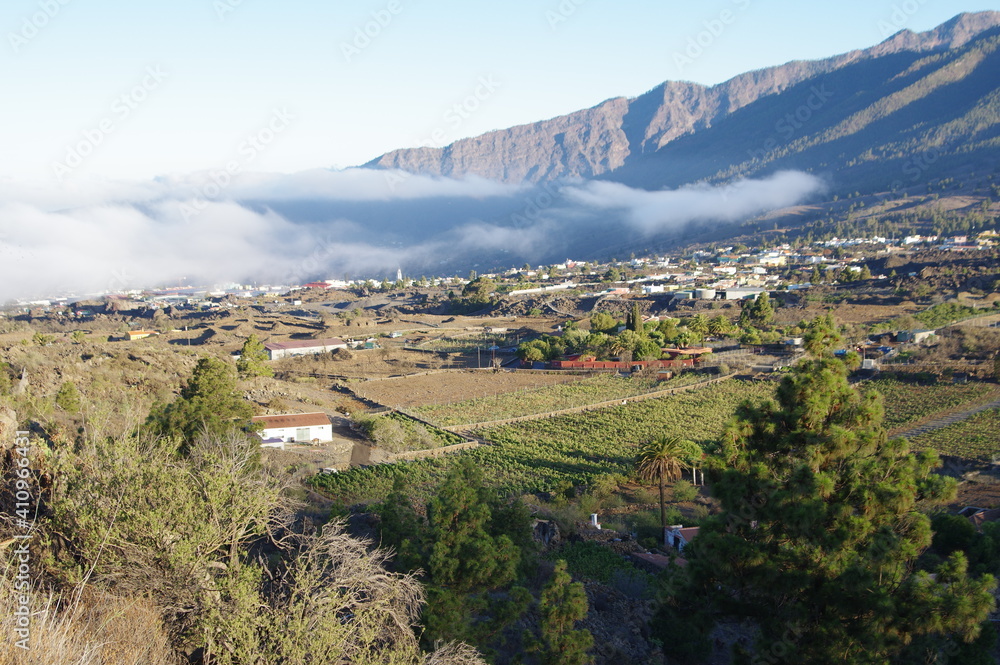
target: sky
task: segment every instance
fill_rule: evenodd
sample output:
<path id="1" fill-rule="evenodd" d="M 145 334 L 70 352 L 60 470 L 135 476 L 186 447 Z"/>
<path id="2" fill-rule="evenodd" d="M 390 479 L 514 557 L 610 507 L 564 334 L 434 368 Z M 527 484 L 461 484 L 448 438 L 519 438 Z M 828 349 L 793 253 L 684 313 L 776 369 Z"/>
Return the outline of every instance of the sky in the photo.
<path id="1" fill-rule="evenodd" d="M 144 180 L 236 165 L 242 171 L 289 173 L 316 168 L 343 168 L 359 165 L 395 148 L 446 144 L 463 137 L 572 112 L 617 96 L 636 96 L 666 80 L 689 80 L 712 85 L 745 71 L 800 59 L 816 59 L 878 43 L 899 29 L 928 30 L 962 11 L 1000 9 L 1000 1 L 846 0 L 836 3 L 805 3 L 788 0 L 713 0 L 698 2 L 615 0 L 507 0 L 502 3 L 417 0 L 173 0 L 169 3 L 126 0 L 5 0 L 0 7 L 0 84 L 9 95 L 0 112 L 3 140 L 0 152 L 0 178 L 70 186 L 96 178 Z"/>
<path id="2" fill-rule="evenodd" d="M 452 179 L 357 167 L 392 149 L 445 144 L 469 136 L 578 111 L 617 96 L 635 97 L 669 79 L 714 85 L 746 71 L 803 59 L 818 59 L 879 43 L 901 29 L 928 30 L 961 12 L 1000 8 L 1000 1 L 847 0 L 837 3 L 793 3 L 789 0 L 706 0 L 699 3 L 625 0 L 507 0 L 502 3 L 417 0 L 170 0 L 4 0 L 0 7 L 0 85 L 8 95 L 0 113 L 0 301 L 189 284 L 299 284 L 317 279 L 456 274 L 469 268 L 601 259 L 640 250 L 688 225 L 739 222 L 762 212 L 806 202 L 828 188 L 822 178 L 795 172 L 775 173 L 765 178 L 650 192 L 613 184 L 570 179 L 536 186 L 498 183 L 472 177 Z"/>

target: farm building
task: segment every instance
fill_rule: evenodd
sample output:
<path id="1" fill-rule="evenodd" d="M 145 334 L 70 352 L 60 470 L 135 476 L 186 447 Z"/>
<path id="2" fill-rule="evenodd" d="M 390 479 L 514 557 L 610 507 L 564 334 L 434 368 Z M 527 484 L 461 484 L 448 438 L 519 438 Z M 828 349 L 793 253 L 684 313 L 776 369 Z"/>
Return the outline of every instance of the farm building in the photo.
<path id="1" fill-rule="evenodd" d="M 252 422 L 263 427 L 258 433 L 264 445 L 299 442 L 323 442 L 332 440 L 332 425 L 330 419 L 325 413 L 316 412 L 303 414 L 288 414 L 252 417 Z"/>
<path id="2" fill-rule="evenodd" d="M 160 334 L 156 331 L 140 330 L 135 330 L 127 332 L 127 338 L 130 340 L 136 340 Z"/>
<path id="3" fill-rule="evenodd" d="M 304 340 L 291 340 L 284 342 L 272 342 L 264 345 L 270 360 L 275 360 L 288 357 L 306 355 L 312 355 L 347 348 L 347 343 L 339 338 L 330 338 L 326 339 Z"/>
<path id="4" fill-rule="evenodd" d="M 692 541 L 698 534 L 700 527 L 683 527 L 680 525 L 674 525 L 669 527 L 665 531 L 665 541 L 668 546 L 674 548 L 679 552 L 683 553 L 684 547 Z"/>
<path id="5" fill-rule="evenodd" d="M 734 289 L 725 289 L 718 292 L 719 296 L 724 300 L 743 300 L 747 299 L 754 300 L 762 293 L 766 291 L 763 289 L 732 288 Z"/>
<path id="6" fill-rule="evenodd" d="M 930 337 L 936 334 L 936 330 L 932 330 L 921 329 L 921 330 L 899 331 L 896 338 L 898 342 L 908 342 L 918 344 L 926 340 Z"/>

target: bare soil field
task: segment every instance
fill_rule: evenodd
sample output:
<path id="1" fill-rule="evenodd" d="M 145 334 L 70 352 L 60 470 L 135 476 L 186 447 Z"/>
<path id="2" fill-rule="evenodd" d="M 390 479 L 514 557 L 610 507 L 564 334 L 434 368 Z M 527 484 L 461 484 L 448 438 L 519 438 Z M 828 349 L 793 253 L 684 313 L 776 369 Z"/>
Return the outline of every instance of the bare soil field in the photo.
<path id="1" fill-rule="evenodd" d="M 405 408 L 430 404 L 441 404 L 491 395 L 580 380 L 582 376 L 576 375 L 534 372 L 529 370 L 496 372 L 486 371 L 452 371 L 351 384 L 350 387 L 356 395 L 390 406 Z"/>
<path id="2" fill-rule="evenodd" d="M 302 356 L 279 361 L 272 365 L 279 374 L 325 376 L 330 378 L 347 377 L 352 379 L 383 378 L 444 369 L 463 369 L 475 366 L 476 357 L 464 355 L 403 350 L 401 345 L 389 340 L 380 340 L 386 348 L 353 350 L 345 354 L 339 354 L 332 358 L 325 354 L 317 356 Z"/>
<path id="3" fill-rule="evenodd" d="M 1000 478 L 990 473 L 974 473 L 968 476 L 966 480 L 960 483 L 956 501 L 949 506 L 950 509 L 958 510 L 966 506 L 974 506 L 982 508 L 993 508 L 1000 507 Z"/>
<path id="4" fill-rule="evenodd" d="M 823 303 L 809 303 L 803 308 L 778 308 L 775 312 L 775 322 L 781 325 L 792 325 L 802 320 L 809 321 L 819 316 L 823 316 L 832 309 L 835 317 L 841 324 L 872 324 L 892 319 L 905 314 L 915 314 L 924 308 L 910 302 L 901 304 L 885 305 L 846 303 L 835 304 Z"/>

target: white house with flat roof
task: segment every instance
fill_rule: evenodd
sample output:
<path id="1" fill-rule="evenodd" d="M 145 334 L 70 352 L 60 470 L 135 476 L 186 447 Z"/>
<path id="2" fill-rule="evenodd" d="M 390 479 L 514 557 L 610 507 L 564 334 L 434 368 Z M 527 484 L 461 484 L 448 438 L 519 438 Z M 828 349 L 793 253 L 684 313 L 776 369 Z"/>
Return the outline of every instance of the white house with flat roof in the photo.
<path id="1" fill-rule="evenodd" d="M 329 338 L 325 339 L 301 340 L 290 340 L 283 342 L 269 342 L 264 345 L 270 360 L 275 360 L 288 357 L 306 355 L 312 355 L 347 348 L 347 343 L 339 338 Z"/>
<path id="2" fill-rule="evenodd" d="M 252 423 L 261 425 L 262 429 L 257 433 L 262 440 L 262 445 L 267 446 L 284 447 L 277 444 L 290 443 L 301 443 L 324 442 L 332 440 L 332 424 L 328 415 L 321 412 L 300 414 L 287 414 L 252 417 Z"/>

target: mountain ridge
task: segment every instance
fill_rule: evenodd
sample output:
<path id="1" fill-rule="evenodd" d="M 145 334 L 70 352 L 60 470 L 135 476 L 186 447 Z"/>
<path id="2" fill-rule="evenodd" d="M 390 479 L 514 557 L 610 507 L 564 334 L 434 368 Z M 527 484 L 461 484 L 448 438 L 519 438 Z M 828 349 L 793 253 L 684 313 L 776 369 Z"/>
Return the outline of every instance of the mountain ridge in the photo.
<path id="1" fill-rule="evenodd" d="M 440 148 L 411 148 L 391 151 L 363 165 L 369 168 L 398 169 L 420 174 L 451 177 L 474 175 L 506 183 L 537 183 L 566 178 L 597 178 L 614 180 L 641 187 L 652 188 L 684 184 L 671 167 L 665 168 L 663 177 L 639 177 L 635 170 L 664 162 L 666 153 L 675 152 L 679 142 L 709 132 L 750 107 L 782 106 L 782 96 L 797 90 L 808 81 L 822 86 L 824 80 L 850 68 L 854 72 L 877 71 L 885 80 L 872 81 L 888 89 L 917 62 L 931 56 L 952 53 L 969 47 L 1000 28 L 1000 12 L 962 13 L 935 28 L 918 34 L 904 29 L 875 45 L 812 61 L 796 61 L 743 73 L 713 86 L 681 81 L 667 81 L 633 98 L 613 97 L 588 108 L 552 118 L 462 139 Z M 713 153 L 723 167 L 715 174 L 699 171 L 693 179 L 719 180 L 721 174 L 742 175 L 756 172 L 756 168 L 736 168 L 745 161 L 739 154 L 729 155 Z"/>

